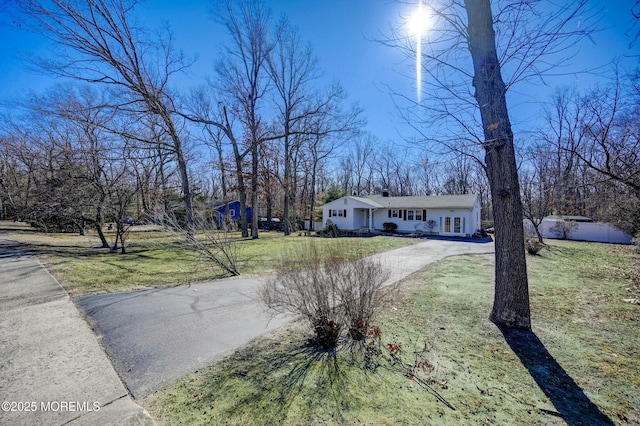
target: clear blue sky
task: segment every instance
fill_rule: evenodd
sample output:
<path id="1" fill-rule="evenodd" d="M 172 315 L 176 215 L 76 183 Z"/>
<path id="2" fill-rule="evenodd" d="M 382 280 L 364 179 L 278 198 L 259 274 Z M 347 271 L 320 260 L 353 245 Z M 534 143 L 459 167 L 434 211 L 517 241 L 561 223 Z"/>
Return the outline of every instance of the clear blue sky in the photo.
<path id="1" fill-rule="evenodd" d="M 398 26 L 410 6 L 388 0 L 327 0 L 321 1 L 303 0 L 266 0 L 276 17 L 285 12 L 293 24 L 298 26 L 303 38 L 313 44 L 321 65 L 328 79 L 339 79 L 351 98 L 364 108 L 369 123 L 366 128 L 384 140 L 412 137 L 411 130 L 394 117 L 396 112 L 392 99 L 385 91 L 385 85 L 412 98 L 416 95 L 411 64 L 401 53 L 372 41 L 388 30 L 390 25 Z M 223 36 L 222 30 L 211 19 L 206 0 L 147 0 L 138 11 L 152 28 L 167 20 L 174 32 L 177 45 L 188 55 L 197 55 L 198 59 L 189 78 L 179 83 L 186 85 L 193 81 L 198 82 L 205 76 L 211 74 Z M 631 40 L 626 34 L 631 26 L 632 18 L 630 10 L 636 0 L 591 0 L 594 7 L 603 9 L 601 26 L 606 28 L 589 40 L 583 42 L 576 60 L 576 67 L 604 66 L 615 58 L 622 58 L 622 68 L 630 72 L 637 64 L 637 59 L 628 56 L 640 53 L 638 46 L 632 51 L 627 48 Z M 30 52 L 42 52 L 48 45 L 39 37 L 16 29 L 4 16 L 0 29 L 0 99 L 17 96 L 30 90 L 41 91 L 55 82 L 26 70 L 20 60 L 20 55 Z M 510 99 L 515 125 L 533 120 L 540 114 L 536 103 L 546 101 L 556 87 L 571 85 L 586 87 L 599 81 L 595 76 L 567 76 L 549 80 L 549 87 L 517 87 Z M 423 100 L 428 101 L 428 94 L 423 94 Z"/>

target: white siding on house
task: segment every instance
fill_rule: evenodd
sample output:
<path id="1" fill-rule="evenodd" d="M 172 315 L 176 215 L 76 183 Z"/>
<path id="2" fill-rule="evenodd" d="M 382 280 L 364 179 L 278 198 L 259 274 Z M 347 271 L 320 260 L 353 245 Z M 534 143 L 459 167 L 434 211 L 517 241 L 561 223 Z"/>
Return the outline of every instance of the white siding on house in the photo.
<path id="1" fill-rule="evenodd" d="M 480 205 L 479 198 L 473 194 L 462 196 L 406 197 L 384 197 L 378 196 L 362 197 L 348 196 L 323 205 L 323 227 L 329 219 L 341 230 L 348 230 L 371 229 L 381 231 L 385 222 L 396 223 L 398 232 L 407 233 L 419 232 L 446 235 L 464 236 L 471 235 L 480 229 Z"/>
<path id="2" fill-rule="evenodd" d="M 331 220 L 340 230 L 357 230 L 366 224 L 363 221 L 363 210 L 369 211 L 369 209 L 376 208 L 376 204 L 367 200 L 360 199 L 359 197 L 351 197 L 347 196 L 323 205 L 323 227 L 326 226 L 327 220 Z"/>
<path id="3" fill-rule="evenodd" d="M 416 209 L 400 209 L 400 217 L 389 217 L 389 213 L 390 209 L 379 209 L 374 214 L 374 228 L 382 231 L 384 222 L 391 222 L 396 224 L 398 232 L 421 232 L 426 233 L 431 232 L 443 235 L 451 235 L 464 236 L 474 234 L 479 228 L 474 212 L 467 209 L 420 209 L 420 214 L 422 214 L 422 210 L 426 210 L 426 216 L 425 220 L 410 219 L 410 215 L 403 212 Z M 446 218 L 450 218 L 450 223 L 449 232 L 445 230 Z M 457 221 L 459 224 L 459 229 L 454 228 Z M 430 227 L 430 220 L 432 225 L 434 227 Z"/>

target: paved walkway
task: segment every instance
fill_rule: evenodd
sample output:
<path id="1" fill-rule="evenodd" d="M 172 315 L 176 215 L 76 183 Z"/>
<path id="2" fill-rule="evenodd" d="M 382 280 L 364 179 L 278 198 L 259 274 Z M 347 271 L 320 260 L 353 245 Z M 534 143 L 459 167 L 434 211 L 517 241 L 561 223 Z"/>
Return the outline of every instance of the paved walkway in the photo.
<path id="1" fill-rule="evenodd" d="M 136 399 L 152 393 L 180 378 L 205 366 L 291 320 L 283 316 L 272 317 L 259 302 L 257 291 L 262 281 L 260 278 L 246 279 L 242 278 L 192 285 L 125 293 L 105 294 L 85 297 L 75 301 L 86 313 L 98 333 L 103 336 L 103 343 L 119 374 Z M 434 262 L 449 256 L 464 254 L 490 253 L 494 251 L 494 243 L 479 243 L 429 240 L 418 244 L 376 255 L 392 273 L 387 285 L 396 282 Z"/>
<path id="2" fill-rule="evenodd" d="M 0 399 L 2 406 L 0 413 L 0 425 L 155 425 L 148 413 L 133 401 L 85 320 L 64 290 L 35 257 L 24 251 L 18 244 L 6 239 L 0 234 Z"/>

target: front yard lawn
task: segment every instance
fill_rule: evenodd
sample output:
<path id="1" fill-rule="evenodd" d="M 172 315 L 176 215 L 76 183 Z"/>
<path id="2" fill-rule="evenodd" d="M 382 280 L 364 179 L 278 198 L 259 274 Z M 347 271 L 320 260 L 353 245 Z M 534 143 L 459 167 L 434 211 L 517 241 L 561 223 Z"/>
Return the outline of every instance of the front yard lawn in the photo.
<path id="1" fill-rule="evenodd" d="M 528 256 L 534 334 L 504 334 L 487 320 L 493 297 L 493 257 L 489 255 L 452 257 L 406 279 L 385 302 L 379 322 L 382 340 L 374 345 L 382 351 L 369 357 L 366 369 L 362 357 L 347 352 L 317 353 L 305 345 L 309 333 L 297 322 L 258 340 L 228 357 L 140 401 L 160 425 L 261 424 L 517 424 L 521 425 L 640 424 L 640 306 L 624 301 L 638 296 L 633 270 L 640 260 L 633 247 L 569 242 L 551 241 L 540 256 Z"/>
<path id="2" fill-rule="evenodd" d="M 221 278 L 223 271 L 202 257 L 199 252 L 185 242 L 184 237 L 167 232 L 156 226 L 134 226 L 127 242 L 127 254 L 112 253 L 107 249 L 100 248 L 100 241 L 96 234 L 85 235 L 37 232 L 26 225 L 19 226 L 11 222 L 0 222 L 0 230 L 9 238 L 23 243 L 45 263 L 48 268 L 74 298 L 91 294 L 135 290 L 183 284 L 191 284 Z M 237 239 L 240 273 L 245 275 L 270 273 L 282 258 L 283 253 L 307 242 L 310 237 L 298 237 L 296 233 L 285 238 L 281 233 L 267 232 L 261 234 L 258 240 L 241 239 L 239 233 L 232 236 Z M 371 238 L 339 238 L 340 243 L 357 245 L 365 254 L 373 254 L 420 242 L 414 239 L 379 236 Z M 334 244 L 336 239 L 313 238 L 319 244 Z M 107 238 L 113 241 L 113 231 L 107 231 Z"/>

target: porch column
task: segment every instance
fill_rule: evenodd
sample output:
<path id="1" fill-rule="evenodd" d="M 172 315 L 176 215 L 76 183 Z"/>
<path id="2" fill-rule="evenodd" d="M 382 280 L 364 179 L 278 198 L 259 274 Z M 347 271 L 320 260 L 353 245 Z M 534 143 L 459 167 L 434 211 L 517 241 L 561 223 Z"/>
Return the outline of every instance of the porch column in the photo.
<path id="1" fill-rule="evenodd" d="M 369 211 L 369 231 L 372 232 L 373 232 L 373 209 L 370 208 Z"/>

